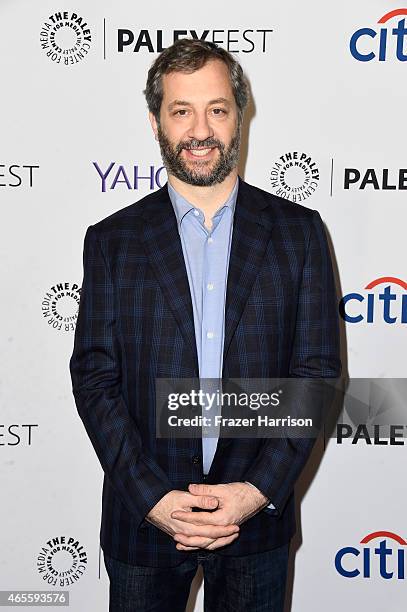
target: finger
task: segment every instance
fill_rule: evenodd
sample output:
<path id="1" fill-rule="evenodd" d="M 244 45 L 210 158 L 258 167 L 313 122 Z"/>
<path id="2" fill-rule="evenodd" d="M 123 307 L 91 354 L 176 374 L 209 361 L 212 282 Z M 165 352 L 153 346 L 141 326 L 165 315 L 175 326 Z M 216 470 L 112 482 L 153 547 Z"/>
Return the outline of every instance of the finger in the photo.
<path id="1" fill-rule="evenodd" d="M 239 532 L 240 528 L 236 525 L 228 525 L 224 526 L 218 525 L 194 525 L 187 523 L 181 523 L 179 530 L 175 528 L 175 532 L 186 536 L 200 536 L 204 537 L 213 538 L 225 537 Z"/>
<path id="2" fill-rule="evenodd" d="M 212 510 L 217 508 L 219 503 L 218 499 L 216 497 L 204 494 L 202 495 L 194 495 L 187 492 L 188 498 L 187 503 L 188 507 L 194 507 L 192 506 L 198 507 L 204 509 Z"/>
<path id="3" fill-rule="evenodd" d="M 190 551 L 195 550 L 199 550 L 200 547 L 195 547 L 185 546 L 179 543 L 178 542 L 176 546 L 177 550 Z"/>
<path id="4" fill-rule="evenodd" d="M 204 512 L 193 512 L 176 510 L 171 513 L 171 518 L 172 518 L 197 525 L 219 525 L 223 526 L 231 524 L 227 519 L 224 512 L 218 510 L 212 513 Z"/>
<path id="5" fill-rule="evenodd" d="M 193 495 L 210 495 L 215 496 L 220 492 L 216 490 L 219 485 L 213 485 L 201 483 L 199 484 L 191 483 L 193 484 L 189 484 L 188 489 Z"/>
<path id="6" fill-rule="evenodd" d="M 237 538 L 239 534 L 234 534 L 234 535 L 223 538 L 219 538 L 217 539 L 206 547 L 209 550 L 213 550 L 221 547 L 231 543 L 232 542 Z"/>
<path id="7" fill-rule="evenodd" d="M 173 537 L 174 540 L 184 546 L 204 548 L 216 541 L 216 538 L 208 538 L 200 536 L 187 536 L 183 534 L 175 534 Z"/>
<path id="8" fill-rule="evenodd" d="M 192 550 L 198 550 L 204 548 L 208 550 L 213 550 L 227 545 L 233 542 L 238 536 L 238 534 L 228 537 L 222 538 L 218 538 L 215 540 L 206 544 L 203 541 L 200 546 L 190 546 L 177 542 L 176 549 L 185 551 Z"/>
<path id="9" fill-rule="evenodd" d="M 206 495 L 196 495 L 198 496 L 193 496 L 193 500 L 191 505 L 197 507 L 204 509 L 209 509 L 209 510 L 218 508 L 219 503 L 218 498 L 212 496 Z"/>

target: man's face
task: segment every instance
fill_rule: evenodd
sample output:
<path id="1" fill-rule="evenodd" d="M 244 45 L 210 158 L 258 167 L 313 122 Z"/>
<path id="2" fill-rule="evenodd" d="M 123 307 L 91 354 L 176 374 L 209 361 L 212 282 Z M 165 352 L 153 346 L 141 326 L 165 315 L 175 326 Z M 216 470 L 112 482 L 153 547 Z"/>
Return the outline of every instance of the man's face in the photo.
<path id="1" fill-rule="evenodd" d="M 210 186 L 223 181 L 238 164 L 240 141 L 240 128 L 237 107 L 230 82 L 227 66 L 220 60 L 211 60 L 200 69 L 192 73 L 173 72 L 163 76 L 163 96 L 159 124 L 150 112 L 150 119 L 159 143 L 164 164 L 169 172 L 185 183 L 198 186 Z"/>

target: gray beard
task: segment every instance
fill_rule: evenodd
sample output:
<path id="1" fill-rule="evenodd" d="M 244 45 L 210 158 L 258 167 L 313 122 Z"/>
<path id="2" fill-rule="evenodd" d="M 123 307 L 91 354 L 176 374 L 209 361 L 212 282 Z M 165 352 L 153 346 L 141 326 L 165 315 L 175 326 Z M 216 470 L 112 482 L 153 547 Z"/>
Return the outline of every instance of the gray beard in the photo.
<path id="1" fill-rule="evenodd" d="M 161 151 L 162 160 L 168 172 L 172 174 L 185 183 L 196 186 L 211 186 L 224 181 L 224 180 L 237 165 L 239 160 L 240 142 L 241 136 L 240 126 L 239 124 L 228 148 L 222 142 L 213 138 L 209 138 L 203 141 L 193 139 L 181 142 L 174 148 L 162 130 L 158 125 L 158 139 Z M 218 147 L 219 157 L 213 168 L 208 172 L 198 172 L 188 167 L 184 160 L 180 156 L 182 149 L 188 149 L 196 147 L 212 147 L 214 146 Z M 204 168 L 213 162 L 210 162 L 197 159 L 196 165 L 200 168 Z"/>

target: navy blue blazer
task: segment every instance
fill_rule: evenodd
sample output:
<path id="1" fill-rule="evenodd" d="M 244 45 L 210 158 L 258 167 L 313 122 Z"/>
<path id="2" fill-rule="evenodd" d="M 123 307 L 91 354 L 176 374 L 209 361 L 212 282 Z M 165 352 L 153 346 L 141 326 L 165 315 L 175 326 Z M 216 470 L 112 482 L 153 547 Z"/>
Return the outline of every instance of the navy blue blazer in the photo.
<path id="1" fill-rule="evenodd" d="M 167 567 L 181 563 L 190 553 L 177 550 L 173 538 L 144 519 L 160 498 L 173 489 L 186 490 L 190 482 L 203 482 L 201 439 L 157 439 L 155 417 L 155 377 L 193 378 L 199 376 L 191 298 L 175 215 L 166 186 L 89 227 L 85 235 L 83 260 L 84 274 L 70 370 L 76 406 L 104 472 L 100 537 L 102 549 L 110 556 L 130 564 Z M 340 375 L 338 311 L 331 261 L 323 225 L 319 212 L 272 195 L 239 179 L 227 286 L 223 378 L 336 377 Z M 261 511 L 241 525 L 239 538 L 216 552 L 223 555 L 241 555 L 268 550 L 288 542 L 295 530 L 293 487 L 315 443 L 312 439 L 220 438 L 207 483 L 252 482 L 274 503 L 275 511 Z"/>

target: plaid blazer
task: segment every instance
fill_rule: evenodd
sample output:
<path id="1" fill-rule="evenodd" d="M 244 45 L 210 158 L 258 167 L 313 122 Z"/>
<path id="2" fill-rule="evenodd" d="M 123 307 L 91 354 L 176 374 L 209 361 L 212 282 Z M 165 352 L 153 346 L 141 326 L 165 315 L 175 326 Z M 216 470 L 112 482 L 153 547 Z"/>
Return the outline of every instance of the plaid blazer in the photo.
<path id="1" fill-rule="evenodd" d="M 157 439 L 155 433 L 155 377 L 199 377 L 190 290 L 175 216 L 166 186 L 89 227 L 85 235 L 83 260 L 84 274 L 70 370 L 76 406 L 104 472 L 100 540 L 103 551 L 113 557 L 129 564 L 168 567 L 182 562 L 190 553 L 177 550 L 172 538 L 145 520 L 145 516 L 164 494 L 174 489 L 186 490 L 190 482 L 203 482 L 201 439 Z M 239 178 L 226 296 L 223 378 L 336 377 L 340 375 L 338 311 L 330 256 L 321 218 L 318 212 L 282 199 L 251 185 Z M 311 451 L 315 440 L 221 438 L 206 482 L 214 484 L 249 480 L 270 498 L 276 509 L 261 511 L 241 525 L 240 535 L 233 543 L 216 551 L 222 555 L 241 555 L 268 550 L 288 542 L 295 530 L 293 487 Z"/>

